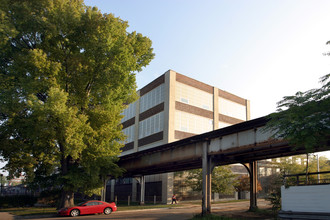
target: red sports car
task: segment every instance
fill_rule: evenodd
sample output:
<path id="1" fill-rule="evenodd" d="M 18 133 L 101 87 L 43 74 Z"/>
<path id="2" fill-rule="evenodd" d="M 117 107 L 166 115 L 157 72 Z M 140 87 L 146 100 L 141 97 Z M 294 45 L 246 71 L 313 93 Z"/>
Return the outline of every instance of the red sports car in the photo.
<path id="1" fill-rule="evenodd" d="M 80 215 L 90 214 L 103 213 L 107 215 L 117 210 L 116 204 L 114 202 L 110 203 L 100 201 L 92 200 L 94 201 L 89 201 L 81 203 L 76 206 L 67 208 L 63 208 L 58 211 L 58 214 L 62 216 L 70 216 L 74 217 Z"/>

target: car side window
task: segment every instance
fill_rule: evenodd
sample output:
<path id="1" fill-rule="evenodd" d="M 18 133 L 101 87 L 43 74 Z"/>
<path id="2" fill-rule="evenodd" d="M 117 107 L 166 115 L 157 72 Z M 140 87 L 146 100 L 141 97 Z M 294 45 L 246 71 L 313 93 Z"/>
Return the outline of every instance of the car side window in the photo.
<path id="1" fill-rule="evenodd" d="M 85 205 L 87 206 L 91 206 L 95 205 L 94 202 L 90 202 Z"/>

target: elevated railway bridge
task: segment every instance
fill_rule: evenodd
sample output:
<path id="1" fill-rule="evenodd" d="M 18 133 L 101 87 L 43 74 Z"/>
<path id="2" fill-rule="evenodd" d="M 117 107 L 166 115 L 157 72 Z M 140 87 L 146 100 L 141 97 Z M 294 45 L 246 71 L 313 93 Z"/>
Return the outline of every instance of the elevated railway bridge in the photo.
<path id="1" fill-rule="evenodd" d="M 148 175 L 202 168 L 203 178 L 202 205 L 202 212 L 205 213 L 211 212 L 211 185 L 212 171 L 215 166 L 226 165 L 240 163 L 246 167 L 249 173 L 250 179 L 250 209 L 254 210 L 257 206 L 256 191 L 257 193 L 257 161 L 260 160 L 302 154 L 306 153 L 305 147 L 292 146 L 285 140 L 273 137 L 273 132 L 265 130 L 265 126 L 268 121 L 267 117 L 262 117 L 253 120 L 194 136 L 174 142 L 162 145 L 120 157 L 119 166 L 126 170 L 125 176 L 130 177 L 141 177 L 141 194 L 144 195 L 144 176 Z M 314 152 L 330 150 L 330 145 L 328 141 L 328 147 L 324 148 L 316 148 Z M 141 196 L 141 202 L 145 202 L 143 196 Z"/>

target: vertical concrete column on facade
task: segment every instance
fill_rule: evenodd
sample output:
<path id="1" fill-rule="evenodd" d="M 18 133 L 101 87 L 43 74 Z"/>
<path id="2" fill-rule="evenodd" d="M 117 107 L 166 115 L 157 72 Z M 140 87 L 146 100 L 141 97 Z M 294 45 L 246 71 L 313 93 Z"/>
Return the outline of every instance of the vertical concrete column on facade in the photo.
<path id="1" fill-rule="evenodd" d="M 248 100 L 246 100 L 246 119 L 247 121 L 251 119 L 251 115 L 249 114 L 251 114 L 250 109 L 250 101 Z"/>
<path id="2" fill-rule="evenodd" d="M 249 163 L 250 173 L 250 211 L 255 211 L 257 208 L 257 161 L 254 161 Z"/>
<path id="3" fill-rule="evenodd" d="M 213 88 L 213 130 L 215 130 L 219 128 L 219 103 L 218 90 L 219 92 L 218 88 L 214 87 Z"/>
<path id="4" fill-rule="evenodd" d="M 135 125 L 134 134 L 134 150 L 132 151 L 136 152 L 138 151 L 138 147 L 139 131 L 139 122 L 140 106 L 140 100 L 139 98 L 136 102 L 135 116 L 135 120 L 134 127 Z M 138 96 L 140 96 L 140 91 L 138 91 Z"/>
<path id="5" fill-rule="evenodd" d="M 164 97 L 164 127 L 163 131 L 164 137 L 163 139 L 164 143 L 169 143 L 175 141 L 175 98 L 176 76 L 176 71 L 168 70 L 165 74 Z M 174 177 L 173 173 L 167 173 L 162 175 L 162 203 L 171 203 L 171 198 L 173 194 L 173 179 Z"/>
<path id="6" fill-rule="evenodd" d="M 176 77 L 176 72 L 170 70 L 165 73 L 165 87 L 164 85 L 165 90 L 164 115 L 164 141 L 167 143 L 173 142 L 175 139 L 174 133 L 175 129 L 175 97 Z"/>
<path id="7" fill-rule="evenodd" d="M 204 141 L 206 142 L 203 142 L 202 157 L 202 178 L 203 176 L 202 185 L 202 216 L 211 212 L 211 176 L 212 171 L 210 158 L 208 155 L 208 141 Z"/>

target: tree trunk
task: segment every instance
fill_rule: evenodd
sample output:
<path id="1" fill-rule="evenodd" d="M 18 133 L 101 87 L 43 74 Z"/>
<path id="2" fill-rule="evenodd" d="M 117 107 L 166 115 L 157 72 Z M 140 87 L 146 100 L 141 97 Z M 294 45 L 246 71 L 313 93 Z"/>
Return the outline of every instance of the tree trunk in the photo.
<path id="1" fill-rule="evenodd" d="M 58 205 L 58 209 L 75 206 L 74 205 L 74 192 L 70 190 L 66 190 L 62 188 L 60 202 Z M 63 176 L 67 175 L 70 168 L 70 165 L 72 165 L 72 159 L 70 156 L 66 157 L 64 157 L 64 145 L 63 145 L 60 143 L 59 144 L 61 153 L 62 151 L 61 166 L 61 175 Z"/>
<path id="2" fill-rule="evenodd" d="M 74 205 L 74 193 L 72 191 L 68 191 L 62 190 L 61 195 L 60 202 L 58 206 L 58 209 L 69 207 L 75 206 Z"/>

